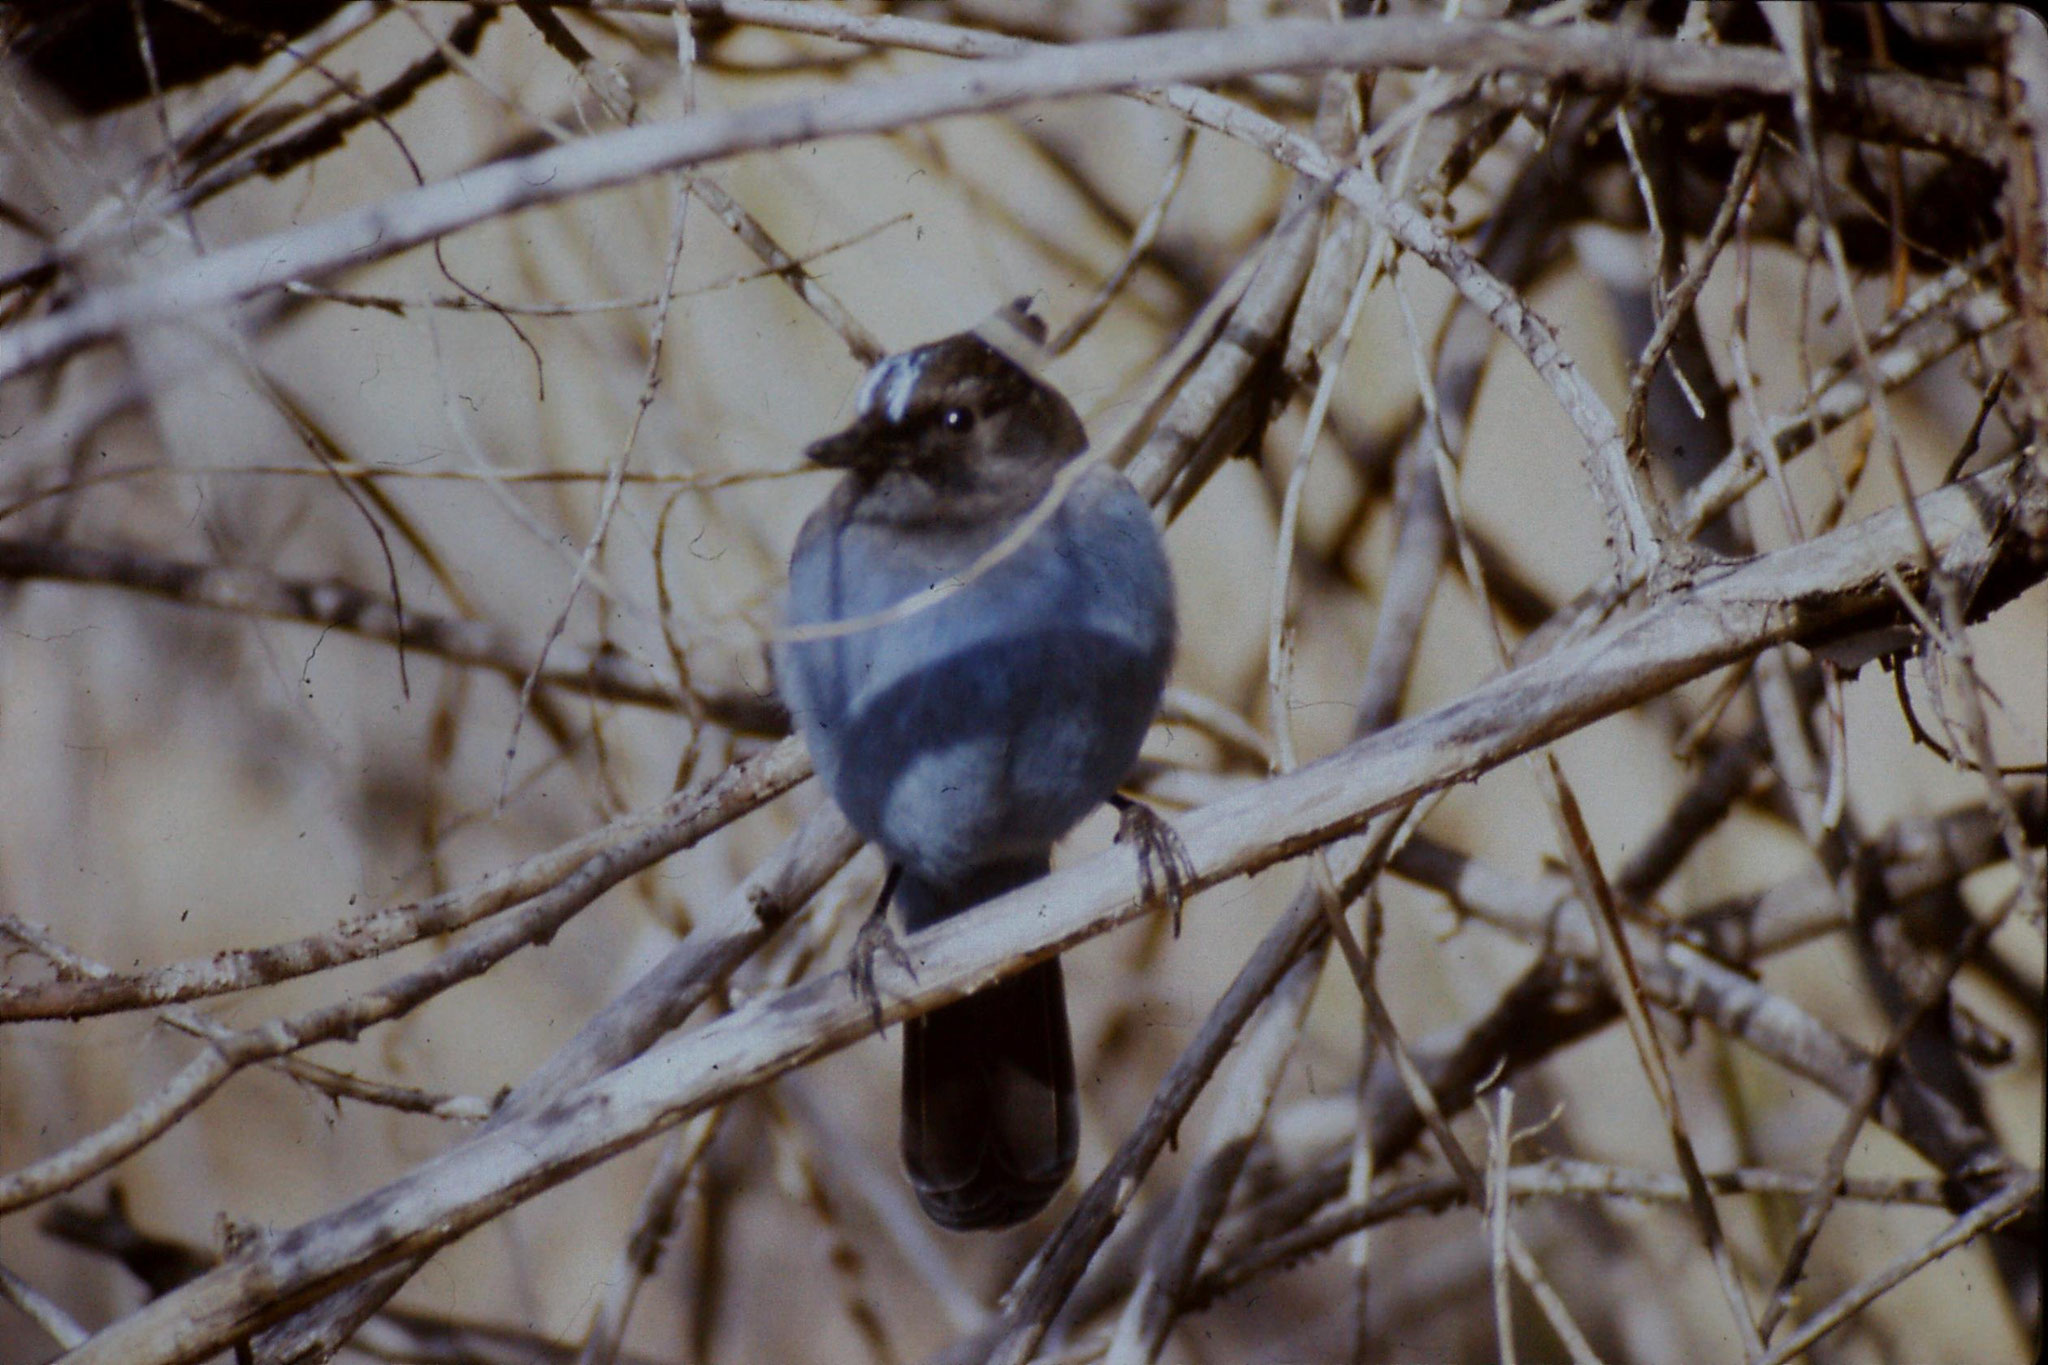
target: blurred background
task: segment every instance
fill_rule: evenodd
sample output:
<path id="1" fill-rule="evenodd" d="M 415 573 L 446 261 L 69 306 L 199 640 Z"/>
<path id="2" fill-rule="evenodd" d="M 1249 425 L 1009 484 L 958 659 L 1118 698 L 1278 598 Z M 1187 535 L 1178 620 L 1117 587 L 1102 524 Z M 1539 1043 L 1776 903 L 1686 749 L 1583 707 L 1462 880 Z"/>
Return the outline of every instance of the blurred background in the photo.
<path id="1" fill-rule="evenodd" d="M 1433 272 L 1253 148 L 1139 101 L 1105 94 L 802 144 L 525 209 L 420 247 L 48 361 L 0 385 L 0 907 L 8 919 L 0 1007 L 99 969 L 125 975 L 329 931 L 352 916 L 456 889 L 714 774 L 783 732 L 766 655 L 791 540 L 834 476 L 802 467 L 803 445 L 847 421 L 869 338 L 892 351 L 967 327 L 1019 295 L 1071 342 L 1047 367 L 1100 441 L 1124 432 L 1161 468 L 1162 399 L 1232 344 L 1246 362 L 1179 453 L 1162 506 L 1184 629 L 1168 707 L 1135 784 L 1167 816 L 1261 781 L 1276 764 L 1331 754 L 1360 726 L 1431 711 L 1500 672 L 1489 612 L 1514 648 L 1614 569 L 1574 428 L 1531 368 Z M 2026 448 L 2031 430 L 2014 344 L 2001 155 L 1823 119 L 1811 150 L 1788 101 L 1607 95 L 1551 79 L 1392 70 L 1364 76 L 1253 75 L 1218 90 L 1377 172 L 1524 295 L 1617 415 L 1654 322 L 1727 208 L 1711 269 L 1646 394 L 1643 437 L 1671 507 L 1730 450 L 1859 374 L 1853 320 L 1901 373 L 1879 412 L 1853 400 L 1696 537 L 1711 554 L 1768 551 L 1898 503 L 1894 458 L 1918 491 Z M 1152 2 L 712 7 L 684 22 L 665 3 L 130 6 L 41 0 L 0 13 L 0 336 L 121 285 L 495 161 L 641 124 L 890 82 L 966 60 L 918 50 L 943 32 L 1072 43 L 1330 13 L 1319 5 Z M 1714 808 L 1634 905 L 1666 923 L 1809 888 L 1808 927 L 1742 967 L 1816 1024 L 1877 1050 L 1954 946 L 2001 914 L 1912 1032 L 1907 1064 L 2016 1169 L 2040 1169 L 2043 926 L 2001 828 L 2042 844 L 2039 775 L 1997 783 L 1914 740 L 1981 699 L 1995 762 L 2039 765 L 2048 728 L 2048 597 L 2035 586 L 1968 631 L 1976 682 L 1951 658 L 1833 669 L 1796 647 L 1683 686 L 1554 746 L 1610 875 L 1653 846 L 1690 792 Z M 727 897 L 823 797 L 810 783 L 616 887 L 551 939 L 355 1038 L 306 1050 L 319 1074 L 252 1066 L 131 1156 L 0 1218 L 0 1264 L 93 1331 L 254 1229 L 287 1230 L 439 1154 Z M 923 1360 L 972 1328 L 1073 1204 L 1002 1236 L 952 1237 L 910 1220 L 895 1163 L 895 1037 L 832 1055 L 720 1109 L 673 1204 L 676 1228 L 626 1322 L 622 1360 Z M 1559 1160 L 1671 1177 L 1671 1140 L 1624 1029 L 1608 1021 L 1509 1065 L 1516 1163 L 1562 1175 L 1515 1206 L 1516 1227 L 1601 1360 L 1737 1359 L 1742 1347 L 1684 1201 L 1573 1189 Z M 1499 1356 L 1485 1222 L 1450 1197 L 1376 1224 L 1368 1251 L 1340 1239 L 1183 1304 L 1162 1358 L 1184 1361 L 1471 1361 Z M 528 1202 L 436 1255 L 342 1358 L 573 1360 L 609 1292 L 669 1139 L 654 1140 Z M 1084 1111 L 1080 1182 L 1099 1172 L 1306 873 L 1297 861 L 1197 897 L 1177 939 L 1158 916 L 1067 954 Z M 1696 1017 L 1657 1015 L 1702 1166 L 1761 1174 L 1719 1201 L 1736 1264 L 1761 1303 L 1844 1121 L 1844 1099 Z M 1228 1266 L 1344 1200 L 1361 1059 L 1359 994 L 1340 964 L 1324 973 L 1205 1270 Z M 75 1019 L 0 1013 L 0 1169 L 17 1172 L 122 1119 L 205 1048 L 155 1008 Z M 1542 919 L 1452 902 L 1415 861 L 1374 889 L 1379 978 L 1404 1040 L 1437 1056 L 1473 1036 L 1549 950 Z M 2038 1251 L 1978 1240 L 1920 1271 L 1812 1349 L 1813 1361 L 2022 1360 L 2038 1330 Z M 1791 1311 L 1795 1322 L 1954 1219 L 1956 1173 L 1876 1121 L 1861 1127 Z M 2000 128 L 2009 20 L 1990 7 L 1942 29 L 1914 5 L 1797 6 L 1802 41 L 1845 69 L 1890 71 L 1967 96 Z M 1515 762 L 1450 792 L 1420 826 L 1429 847 L 1477 860 L 1527 905 L 1571 895 L 1537 768 Z M 1100 1355 L 1216 1107 L 1200 1099 L 1044 1347 L 1057 1360 Z M 1782 50 L 1789 38 L 1749 4 L 1393 5 L 1389 11 Z M 866 851 L 730 987 L 735 999 L 839 965 L 882 871 Z M 346 999 L 460 942 L 449 936 L 185 1009 L 242 1028 Z M 58 1343 L 0 1298 L 0 1363 L 54 1359 Z M 1292 670 L 1276 695 L 1269 659 L 1276 557 L 1288 562 Z M 1568 1358 L 1533 1298 L 1511 1303 L 1522 1359 Z M 1375 1169 L 1376 1191 L 1444 1174 L 1426 1137 Z M 1450 469 L 1484 596 L 1466 578 L 1434 481 Z M 1805 729 L 1807 770 L 1766 722 L 1771 688 Z M 1061 850 L 1067 863 L 1107 846 L 1114 822 L 1098 815 Z M 1481 1158 L 1497 1094 L 1453 1122 Z M 802 29 L 894 17 L 845 41 Z M 623 473 L 590 573 L 577 568 Z M 394 591 L 415 639 L 394 647 Z"/>

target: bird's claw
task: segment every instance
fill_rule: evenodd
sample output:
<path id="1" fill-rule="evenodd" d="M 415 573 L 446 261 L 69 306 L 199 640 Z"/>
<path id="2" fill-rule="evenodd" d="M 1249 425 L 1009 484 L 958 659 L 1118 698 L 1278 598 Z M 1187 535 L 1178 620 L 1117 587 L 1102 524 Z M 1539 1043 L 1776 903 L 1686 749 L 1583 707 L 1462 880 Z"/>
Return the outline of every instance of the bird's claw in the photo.
<path id="1" fill-rule="evenodd" d="M 1115 842 L 1134 844 L 1138 862 L 1142 897 L 1146 904 L 1162 904 L 1171 911 L 1173 934 L 1178 937 L 1181 926 L 1181 910 L 1187 885 L 1193 880 L 1197 872 L 1184 844 L 1168 822 L 1143 803 L 1120 795 L 1110 798 L 1121 816 Z"/>
<path id="2" fill-rule="evenodd" d="M 854 997 L 868 1006 L 877 1034 L 884 1030 L 882 1006 L 874 979 L 875 956 L 882 953 L 894 961 L 914 982 L 917 975 L 911 960 L 890 926 L 887 917 L 887 901 L 885 897 L 863 923 L 857 933 L 851 952 L 848 967 Z"/>

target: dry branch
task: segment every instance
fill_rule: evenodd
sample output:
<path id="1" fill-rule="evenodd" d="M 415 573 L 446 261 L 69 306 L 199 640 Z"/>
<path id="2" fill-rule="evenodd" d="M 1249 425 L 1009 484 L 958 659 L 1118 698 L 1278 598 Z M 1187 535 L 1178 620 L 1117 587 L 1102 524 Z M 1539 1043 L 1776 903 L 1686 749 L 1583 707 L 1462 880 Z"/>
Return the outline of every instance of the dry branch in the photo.
<path id="1" fill-rule="evenodd" d="M 87 126 L 0 89 L 0 451 L 24 464 L 0 495 L 0 752 L 28 759 L 0 836 L 0 1100 L 30 1117 L 1 1129 L 0 1208 L 20 1209 L 113 1170 L 168 1229 L 278 1216 L 262 1183 L 163 1194 L 157 1168 L 244 1118 L 252 1066 L 292 1078 L 296 1121 L 353 1099 L 429 1137 L 372 1147 L 336 1126 L 347 1192 L 313 1184 L 313 1220 L 190 1254 L 124 1319 L 69 1291 L 35 1242 L 10 1243 L 0 1296 L 85 1360 L 320 1362 L 344 1350 L 592 1360 L 671 1331 L 682 1359 L 769 1352 L 778 1298 L 733 1269 L 757 1238 L 814 1256 L 828 1331 L 880 1361 L 934 1340 L 945 1365 L 1171 1355 L 1180 1321 L 1301 1354 L 1377 1360 L 1417 1322 L 1446 1357 L 1556 1353 L 1504 1288 L 1519 1273 L 1576 1362 L 1615 1334 L 1720 1341 L 1701 1230 L 1757 1365 L 1837 1333 L 1846 1356 L 1898 1329 L 1878 1295 L 1974 1238 L 2024 1335 L 2038 1330 L 2040 1178 L 2001 1116 L 2039 1075 L 2037 943 L 2048 810 L 2008 678 L 2048 564 L 2042 397 L 2048 30 L 2024 13 L 1897 5 L 1534 7 L 1449 23 L 1419 0 L 1363 21 L 1219 22 L 1200 6 L 942 0 L 907 17 L 788 0 L 482 0 L 462 6 L 354 5 L 250 72 Z M 1097 439 L 1176 526 L 1188 692 L 1171 694 L 1132 782 L 1170 807 L 1207 887 L 1307 854 L 1293 899 L 1235 885 L 1204 902 L 1271 905 L 1269 926 L 1202 914 L 1169 965 L 1164 916 L 1080 957 L 1117 963 L 1103 1017 L 1080 995 L 1093 1179 L 1035 1241 L 941 1244 L 882 1167 L 881 1078 L 846 1058 L 847 1092 L 789 1072 L 870 1034 L 869 1015 L 820 966 L 866 876 L 829 805 L 756 812 L 809 775 L 771 693 L 706 687 L 704 649 L 755 654 L 806 480 L 777 484 L 858 361 L 962 319 L 949 285 L 1035 295 L 1073 349 L 1058 365 Z M 926 1009 L 1144 913 L 1118 850 L 912 940 L 916 979 L 882 965 L 888 1019 Z M 441 1247 L 493 1221 L 514 1240 L 468 1239 L 472 1312 L 561 1315 L 565 1264 L 615 1267 L 604 1310 L 574 1309 L 570 1340 L 381 1308 Z M 458 1008 L 465 1024 L 518 1037 L 533 1001 L 492 999 L 538 974 L 574 993 L 574 1038 L 494 1079 L 407 1075 Z M 373 910 L 309 926 L 263 913 L 338 900 L 279 832 L 278 784 L 236 781 L 237 760 L 324 804 Z M 1594 830 L 1532 831 L 1505 778 L 1439 797 L 1607 716 L 1617 722 L 1563 753 Z M 423 660 L 396 708 L 272 657 L 296 632 L 234 628 L 239 617 L 352 636 L 322 667 Z M 1946 1207 L 1958 1221 L 1889 1267 L 1837 1234 L 1842 1200 Z M 1639 1167 L 1669 1159 L 1673 1141 L 1608 1123 L 1653 1084 L 1687 1178 L 1570 1159 L 1594 1124 Z M 605 893 L 658 942 L 528 954 Z M 53 1036 L 116 1037 L 165 1024 L 170 1064 L 76 1065 Z M 537 1252 L 534 1197 L 583 1170 L 598 1215 Z M 513 791 L 494 674 L 556 744 Z M 196 898 L 154 841 L 189 805 L 217 845 Z M 1641 1065 L 1590 1081 L 1572 1051 L 1627 1010 Z M 1925 1179 L 1863 1179 L 1849 1153 L 1876 1126 L 1918 1153 Z M 1921 755 L 1870 726 L 1869 658 L 1890 668 Z M 1488 941 L 1439 953 L 1411 909 L 1421 887 Z M 1353 972 L 1333 1015 L 1307 1005 L 1333 931 Z M 301 1053 L 368 1028 L 382 1053 L 343 1073 Z M 1856 1287 L 1804 1322 L 1784 1309 L 1802 1272 Z M 1875 1007 L 1866 1031 L 1810 986 L 1817 960 Z M 166 0 L 48 0 L 101 7 L 142 43 Z M 568 596 L 591 582 L 541 646 L 500 624 Z M 160 757 L 220 778 L 221 799 L 157 790 Z M 1218 1109 L 1203 1150 L 1176 1164 L 1174 1139 L 1203 1096 Z M 1601 307 L 1617 322 L 1626 421 L 1610 405 Z M 1395 1219 L 1346 1265 L 1279 1271 Z M 608 1158 L 674 1131 L 651 1181 Z M 1727 1133 L 1744 1169 L 1705 1172 L 1690 1144 Z M 168 894 L 203 911 L 192 937 L 156 937 Z M 364 522 L 385 553 L 382 580 L 350 581 Z M 1526 834 L 1575 872 L 1514 872 Z M 1490 402 L 1535 393 L 1554 438 Z M 1365 898 L 1368 949 L 1324 902 Z M 1737 1064 L 1770 1076 L 1768 1116 L 1737 1087 Z M 1458 652 L 1491 627 L 1498 677 Z M 1452 1272 L 1418 1277 L 1401 1247 L 1421 1243 Z M 1379 935 L 1430 978 L 1379 966 Z M 276 465 L 280 430 L 319 465 Z M 1424 989 L 1437 1031 L 1402 1033 Z M 1574 546 L 1547 518 L 1593 511 Z M 1609 738 L 1641 772 L 1598 771 Z M 1647 1283 L 1675 1248 L 1688 1282 Z M 131 593 L 198 612 L 115 609 Z M 474 838 L 518 841 L 479 867 Z M 1441 1153 L 1453 1180 L 1402 1168 Z"/>
<path id="2" fill-rule="evenodd" d="M 736 112 L 719 112 L 592 136 L 568 146 L 480 168 L 327 220 L 215 252 L 154 279 L 95 292 L 49 318 L 17 326 L 0 337 L 0 381 L 124 330 L 179 320 L 294 281 L 310 281 L 393 254 L 492 218 L 679 168 L 816 139 L 874 132 L 960 114 L 996 112 L 1026 101 L 1241 77 L 1253 73 L 1395 68 L 1524 69 L 1540 75 L 1567 74 L 1596 88 L 1658 88 L 1671 94 L 1786 97 L 1793 85 L 1781 61 L 1771 54 L 1707 49 L 1582 29 L 1543 31 L 1518 25 L 1366 19 L 1337 24 L 1278 22 L 1211 34 L 1166 35 L 1086 45 Z M 1977 102 L 1905 77 L 1908 99 L 1873 98 L 1871 106 L 1907 119 L 1924 114 L 1919 133 L 1981 153 L 1996 141 Z M 1875 82 L 1873 90 L 1895 89 L 1899 77 Z"/>
<path id="3" fill-rule="evenodd" d="M 1396 803 L 1464 778 L 1728 662 L 1886 605 L 1889 573 L 1913 583 L 1923 576 L 1907 514 L 1896 509 L 1810 542 L 1705 576 L 1694 589 L 1482 686 L 1458 702 L 1358 742 L 1340 753 L 1184 818 L 1179 829 L 1196 868 L 1196 890 L 1292 857 L 1352 831 Z M 76 1365 L 197 1361 L 368 1271 L 431 1250 L 537 1192 L 754 1085 L 866 1036 L 872 1024 L 865 1007 L 837 974 L 761 999 L 563 1096 L 541 1113 L 480 1136 L 352 1205 L 259 1243 L 202 1279 L 105 1329 L 74 1356 Z M 887 962 L 878 978 L 891 1022 L 958 996 L 1140 914 L 1131 856 L 1119 850 L 990 903 L 908 941 L 920 975 L 913 983 Z M 2048 471 L 2020 460 L 1924 496 L 1914 509 L 1945 569 L 1974 577 L 2009 549 L 2010 526 L 2048 520 Z"/>

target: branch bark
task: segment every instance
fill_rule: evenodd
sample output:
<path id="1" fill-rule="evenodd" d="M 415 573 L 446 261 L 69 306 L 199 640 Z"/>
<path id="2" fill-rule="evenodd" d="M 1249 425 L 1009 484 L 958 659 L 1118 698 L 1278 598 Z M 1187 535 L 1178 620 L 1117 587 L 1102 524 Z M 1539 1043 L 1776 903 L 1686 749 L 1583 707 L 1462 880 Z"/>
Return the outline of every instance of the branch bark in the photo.
<path id="1" fill-rule="evenodd" d="M 1361 828 L 1372 816 L 1427 791 L 1461 780 L 1722 665 L 1888 606 L 1890 575 L 1916 588 L 1927 572 L 1903 507 L 1748 563 L 1707 571 L 1692 589 L 1490 682 L 1459 701 L 1360 741 L 1326 759 L 1191 814 L 1179 828 L 1197 871 L 1191 891 L 1256 871 Z M 432 1250 L 523 1200 L 745 1089 L 867 1036 L 873 1020 L 839 973 L 760 999 L 564 1095 L 538 1113 L 477 1137 L 342 1209 L 253 1245 L 205 1277 L 104 1330 L 72 1356 L 74 1365 L 143 1365 L 200 1360 L 367 1272 Z M 919 973 L 913 982 L 891 963 L 878 973 L 888 1021 L 896 1021 L 960 996 L 1141 914 L 1131 853 L 1115 849 L 908 940 Z M 2013 527 L 2048 527 L 2048 469 L 2017 459 L 1926 495 L 1912 509 L 1943 569 L 1972 581 L 2017 549 Z"/>

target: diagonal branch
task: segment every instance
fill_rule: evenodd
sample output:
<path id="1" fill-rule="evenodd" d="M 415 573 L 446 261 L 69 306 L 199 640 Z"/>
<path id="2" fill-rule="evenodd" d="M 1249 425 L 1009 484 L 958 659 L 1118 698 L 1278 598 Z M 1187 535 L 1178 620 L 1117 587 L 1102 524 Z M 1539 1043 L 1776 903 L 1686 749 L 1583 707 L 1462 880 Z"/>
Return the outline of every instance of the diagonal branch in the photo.
<path id="1" fill-rule="evenodd" d="M 1869 612 L 1890 610 L 1890 575 L 1918 587 L 1925 573 L 1906 510 L 1894 509 L 1839 531 L 1709 575 L 1692 591 L 1660 600 L 1636 616 L 1493 680 L 1456 702 L 1360 741 L 1326 759 L 1194 812 L 1179 825 L 1201 889 L 1261 869 L 1362 828 L 1374 815 L 1424 792 L 1473 777 L 1515 756 L 1725 664 Z M 475 1138 L 341 1209 L 253 1245 L 214 1272 L 105 1330 L 75 1354 L 74 1365 L 144 1365 L 201 1360 L 369 1270 L 433 1250 L 507 1209 L 737 1093 L 870 1035 L 869 1011 L 838 974 L 764 997 L 564 1095 L 537 1113 Z M 1129 852 L 1113 850 L 918 935 L 907 945 L 917 956 L 917 979 L 884 963 L 885 1019 L 898 1020 L 956 998 L 1144 913 Z M 1946 571 L 1975 574 L 2012 552 L 2010 526 L 2048 524 L 2048 470 L 2017 460 L 1926 495 L 1913 511 Z"/>

